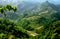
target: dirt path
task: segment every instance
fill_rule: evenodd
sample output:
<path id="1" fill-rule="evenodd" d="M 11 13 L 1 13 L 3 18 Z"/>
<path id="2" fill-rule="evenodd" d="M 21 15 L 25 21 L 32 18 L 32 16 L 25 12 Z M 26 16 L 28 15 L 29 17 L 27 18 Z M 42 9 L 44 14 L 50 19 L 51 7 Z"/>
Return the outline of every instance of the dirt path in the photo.
<path id="1" fill-rule="evenodd" d="M 38 27 L 34 29 L 40 29 L 44 27 L 42 26 Z"/>
<path id="2" fill-rule="evenodd" d="M 37 33 L 31 31 L 27 31 L 28 34 L 34 37 L 38 35 Z"/>

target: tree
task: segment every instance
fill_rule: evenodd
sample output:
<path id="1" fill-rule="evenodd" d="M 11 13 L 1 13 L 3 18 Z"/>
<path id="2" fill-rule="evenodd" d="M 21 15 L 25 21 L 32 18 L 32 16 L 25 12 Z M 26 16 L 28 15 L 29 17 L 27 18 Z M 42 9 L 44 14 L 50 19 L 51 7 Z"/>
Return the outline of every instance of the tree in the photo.
<path id="1" fill-rule="evenodd" d="M 2 19 L 0 18 L 0 39 L 7 39 L 8 36 L 10 33 L 12 34 L 13 30 L 14 30 L 14 26 L 16 26 L 16 24 L 14 24 L 14 22 L 10 20 L 8 20 L 6 19 L 7 16 L 6 16 L 6 12 L 11 11 L 11 10 L 15 12 L 17 11 L 17 8 L 15 6 L 11 6 L 10 4 L 7 4 L 8 5 L 2 6 L 0 5 L 0 12 L 3 15 L 4 18 Z M 4 19 L 5 18 L 5 19 Z"/>
<path id="2" fill-rule="evenodd" d="M 10 6 L 12 5 L 8 4 L 4 6 L 0 6 L 0 11 L 4 18 L 5 17 L 6 19 L 6 11 L 11 11 L 12 9 L 15 13 L 17 10 L 18 9 L 14 6 Z"/>

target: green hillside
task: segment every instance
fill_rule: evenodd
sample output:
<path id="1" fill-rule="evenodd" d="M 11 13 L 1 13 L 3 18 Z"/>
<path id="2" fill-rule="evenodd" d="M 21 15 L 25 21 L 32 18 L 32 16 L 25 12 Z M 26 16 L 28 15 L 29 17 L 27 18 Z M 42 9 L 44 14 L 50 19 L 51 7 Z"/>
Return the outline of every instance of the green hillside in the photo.
<path id="1" fill-rule="evenodd" d="M 41 5 L 38 5 L 38 6 L 32 6 L 31 5 L 28 8 L 26 7 L 27 5 L 25 6 L 25 4 L 24 5 L 25 7 L 23 9 L 21 12 L 17 12 L 18 11 L 18 8 L 21 9 L 19 8 L 20 7 L 20 5 L 17 7 L 8 4 L 3 6 L 0 6 L 0 12 L 2 16 L 0 17 L 0 39 L 60 39 L 60 33 L 59 33 L 60 32 L 60 11 L 56 9 L 57 7 L 56 8 L 53 8 L 54 6 L 53 7 L 51 3 L 49 3 L 48 1 L 41 4 Z M 26 11 L 24 11 L 25 9 Z M 33 8 L 32 8 L 33 7 Z M 22 13 L 21 13 L 22 12 Z"/>

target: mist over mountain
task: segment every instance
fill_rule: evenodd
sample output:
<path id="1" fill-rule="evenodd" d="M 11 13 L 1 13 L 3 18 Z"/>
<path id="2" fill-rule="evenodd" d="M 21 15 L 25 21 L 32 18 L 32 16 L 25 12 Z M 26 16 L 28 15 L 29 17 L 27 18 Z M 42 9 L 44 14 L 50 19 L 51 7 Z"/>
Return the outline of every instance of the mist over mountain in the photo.
<path id="1" fill-rule="evenodd" d="M 41 0 L 41 3 L 36 1 L 30 0 L 31 1 L 25 0 L 27 1 L 21 0 L 6 0 L 8 1 L 4 0 L 1 0 L 0 3 L 2 5 L 8 4 L 15 5 L 16 5 L 18 9 L 16 13 L 16 15 L 18 15 L 21 13 L 33 13 L 38 14 L 38 13 L 50 10 L 51 11 L 55 10 L 59 11 L 60 9 L 59 5 L 60 6 L 59 4 L 55 4 L 49 1 L 44 0 L 44 1 Z M 15 17 L 17 18 L 19 16 Z M 14 15 L 13 14 L 13 16 L 14 16 Z"/>
<path id="2" fill-rule="evenodd" d="M 60 4 L 56 5 L 48 1 L 45 2 L 41 3 L 34 3 L 28 2 L 24 2 L 20 4 L 18 4 L 18 7 L 21 13 L 27 12 L 25 13 L 31 12 L 29 13 L 33 12 L 31 13 L 36 13 L 47 9 L 48 10 L 50 9 L 47 7 L 51 7 L 51 8 L 59 11 L 60 9 L 60 7 L 58 7 L 59 5 Z"/>

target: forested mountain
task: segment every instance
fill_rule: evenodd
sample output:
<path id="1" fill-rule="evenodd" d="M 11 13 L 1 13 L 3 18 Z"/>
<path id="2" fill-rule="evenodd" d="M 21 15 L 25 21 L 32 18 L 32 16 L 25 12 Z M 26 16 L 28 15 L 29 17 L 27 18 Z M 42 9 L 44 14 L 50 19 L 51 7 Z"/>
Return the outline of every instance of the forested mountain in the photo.
<path id="1" fill-rule="evenodd" d="M 58 35 L 58 37 L 56 35 L 57 35 L 56 33 L 58 33 L 59 34 L 59 32 L 58 31 L 60 31 L 60 30 L 58 30 L 58 29 L 60 29 L 60 28 L 58 28 L 60 24 L 58 25 L 58 23 L 60 19 L 60 13 L 59 10 L 57 9 L 58 7 L 56 7 L 56 5 L 54 5 L 54 4 L 50 3 L 48 1 L 41 4 L 42 4 L 34 8 L 33 10 L 32 9 L 30 13 L 27 13 L 26 14 L 24 13 L 24 14 L 20 14 L 20 19 L 18 21 L 19 22 L 18 25 L 19 25 L 25 29 L 28 30 L 27 32 L 29 32 L 29 35 L 31 35 L 31 36 L 36 36 L 39 35 L 42 36 L 42 37 L 39 38 L 39 36 L 36 39 L 56 39 L 57 38 L 59 39 L 60 38 L 60 36 Z M 54 31 L 56 29 L 55 23 L 57 23 L 57 28 L 58 28 L 56 31 Z M 50 35 L 55 37 L 50 37 Z M 55 27 L 53 27 L 54 25 Z M 31 37 L 30 39 L 32 39 Z M 50 34 L 50 33 L 52 33 Z M 46 36 L 44 37 L 44 36 Z M 58 31 L 57 31 L 58 30 Z M 48 35 L 49 35 L 49 36 Z M 56 37 L 55 36 L 56 36 Z"/>
<path id="2" fill-rule="evenodd" d="M 22 13 L 23 15 L 23 12 L 26 16 L 27 13 L 32 14 L 39 14 L 37 13 L 41 14 L 41 11 L 43 14 L 44 10 L 46 12 L 52 12 L 50 11 L 54 12 L 59 11 L 60 6 L 59 8 L 57 5 L 50 3 L 46 1 L 46 2 L 39 4 L 41 3 L 35 3 L 27 2 L 23 2 L 17 5 L 18 9 L 17 14 L 18 14 Z M 19 12 L 20 13 L 18 13 L 18 12 Z"/>
<path id="3" fill-rule="evenodd" d="M 32 10 L 31 10 L 30 14 L 28 10 L 27 13 L 24 13 L 20 14 L 20 19 L 18 20 L 24 21 L 28 21 L 27 22 L 27 24 L 31 21 L 33 22 L 30 24 L 38 23 L 36 24 L 40 25 L 40 23 L 44 25 L 44 24 L 45 20 L 47 23 L 49 19 L 50 21 L 55 20 L 55 17 L 52 15 L 58 13 L 60 11 L 55 10 L 51 5 L 49 2 L 44 2 L 44 3 L 38 6 Z M 28 25 L 27 26 L 27 27 L 25 26 L 22 24 L 22 22 L 18 22 L 20 23 L 25 27 L 27 28 L 28 27 L 30 25 Z M 24 23 L 25 25 L 26 22 Z M 44 22 L 42 22 L 43 20 Z M 53 18 L 53 19 L 52 20 L 52 18 Z M 33 25 L 31 25 L 31 26 L 32 26 Z"/>
<path id="4" fill-rule="evenodd" d="M 11 3 L 8 1 L 6 1 L 5 5 L 4 2 L 0 2 L 2 6 L 0 6 L 0 39 L 60 39 L 60 32 L 59 34 L 60 30 L 60 6 L 59 8 L 60 5 L 58 4 L 56 4 L 56 5 L 48 1 L 42 3 L 32 2 L 34 3 L 25 1 L 22 2 L 16 1 L 16 3 L 13 1 L 10 2 L 12 3 L 7 5 L 8 2 Z M 16 4 L 16 7 L 12 6 Z"/>

